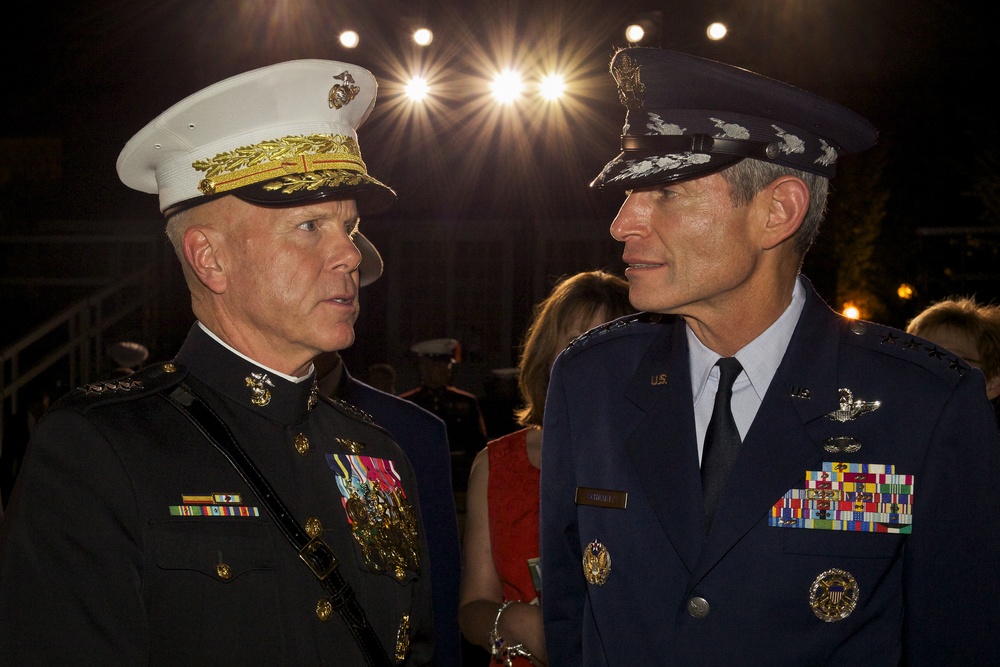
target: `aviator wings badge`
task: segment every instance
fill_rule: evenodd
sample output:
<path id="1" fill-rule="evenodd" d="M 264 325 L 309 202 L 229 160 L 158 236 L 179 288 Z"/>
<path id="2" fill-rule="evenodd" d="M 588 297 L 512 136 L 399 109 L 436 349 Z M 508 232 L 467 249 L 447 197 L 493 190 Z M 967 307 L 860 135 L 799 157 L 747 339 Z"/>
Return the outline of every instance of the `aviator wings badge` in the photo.
<path id="1" fill-rule="evenodd" d="M 873 412 L 880 407 L 882 401 L 866 401 L 859 399 L 855 400 L 852 391 L 846 388 L 842 388 L 838 390 L 839 394 L 839 408 L 831 412 L 826 415 L 829 419 L 841 422 L 851 421 L 866 413 Z"/>

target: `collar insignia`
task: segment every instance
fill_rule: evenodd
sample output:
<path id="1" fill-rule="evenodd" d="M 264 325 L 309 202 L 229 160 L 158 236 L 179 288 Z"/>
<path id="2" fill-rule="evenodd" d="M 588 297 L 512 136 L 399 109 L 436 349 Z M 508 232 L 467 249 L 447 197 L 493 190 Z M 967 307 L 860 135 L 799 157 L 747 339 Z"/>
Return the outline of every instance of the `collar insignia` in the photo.
<path id="1" fill-rule="evenodd" d="M 251 388 L 251 401 L 255 406 L 263 407 L 269 404 L 271 397 L 268 387 L 274 388 L 273 383 L 266 373 L 252 373 L 245 378 L 246 386 Z"/>

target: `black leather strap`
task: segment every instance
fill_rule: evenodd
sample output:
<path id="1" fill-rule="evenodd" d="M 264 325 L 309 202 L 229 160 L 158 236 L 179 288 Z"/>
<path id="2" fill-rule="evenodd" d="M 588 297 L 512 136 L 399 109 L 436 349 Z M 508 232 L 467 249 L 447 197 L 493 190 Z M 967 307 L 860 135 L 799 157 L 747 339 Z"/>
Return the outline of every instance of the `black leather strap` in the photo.
<path id="1" fill-rule="evenodd" d="M 318 537 L 311 538 L 307 535 L 236 440 L 222 419 L 187 386 L 181 383 L 169 393 L 163 392 L 169 402 L 189 418 L 212 444 L 230 461 L 253 491 L 262 501 L 273 520 L 329 594 L 332 607 L 341 615 L 353 634 L 369 666 L 387 667 L 393 664 L 366 617 L 351 586 L 338 571 L 338 561 L 330 547 Z"/>
<path id="2" fill-rule="evenodd" d="M 695 134 L 691 135 L 621 135 L 621 150 L 626 153 L 672 153 L 691 152 L 721 154 L 755 158 L 764 161 L 772 161 L 780 155 L 780 147 L 778 143 L 720 138 L 704 134 Z"/>

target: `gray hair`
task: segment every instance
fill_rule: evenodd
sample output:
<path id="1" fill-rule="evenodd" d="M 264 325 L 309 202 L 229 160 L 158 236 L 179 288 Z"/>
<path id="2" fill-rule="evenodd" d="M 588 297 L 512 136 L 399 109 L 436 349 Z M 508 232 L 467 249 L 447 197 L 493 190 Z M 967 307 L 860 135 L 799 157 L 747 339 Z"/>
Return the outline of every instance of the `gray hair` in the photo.
<path id="1" fill-rule="evenodd" d="M 794 249 L 802 258 L 818 236 L 821 224 L 825 216 L 829 182 L 826 177 L 787 167 L 750 158 L 747 158 L 720 172 L 730 187 L 730 197 L 734 206 L 747 206 L 755 196 L 776 179 L 785 175 L 790 175 L 800 179 L 807 185 L 810 195 L 809 206 L 803 221 L 794 238 Z"/>

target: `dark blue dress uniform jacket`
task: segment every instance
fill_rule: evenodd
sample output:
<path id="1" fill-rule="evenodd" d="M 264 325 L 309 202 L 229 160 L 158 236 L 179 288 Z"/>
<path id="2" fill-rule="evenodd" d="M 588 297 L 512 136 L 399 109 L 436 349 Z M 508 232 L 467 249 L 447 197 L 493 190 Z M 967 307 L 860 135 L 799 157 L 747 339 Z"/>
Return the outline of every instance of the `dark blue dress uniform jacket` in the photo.
<path id="1" fill-rule="evenodd" d="M 790 344 L 740 450 L 709 534 L 705 534 L 685 326 L 680 318 L 635 317 L 597 328 L 564 352 L 554 367 L 545 412 L 541 514 L 542 601 L 549 665 L 805 665 L 981 665 L 998 656 L 1000 535 L 1000 443 L 986 399 L 982 375 L 931 344 L 883 326 L 846 320 L 831 311 L 807 284 L 807 302 Z M 894 465 L 897 474 L 914 474 L 912 534 L 907 535 L 769 526 L 770 511 L 789 489 L 804 487 L 805 472 L 837 461 Z M 819 575 L 834 568 L 854 576 L 858 594 L 857 606 L 844 620 L 825 622 L 810 608 L 810 590 Z M 583 577 L 583 549 L 597 539 L 611 558 L 606 583 L 594 586 Z M 851 389 L 855 400 L 882 401 L 878 409 L 842 423 L 826 417 L 838 408 L 841 388 Z M 574 501 L 580 487 L 626 492 L 627 503 L 623 510 Z M 825 451 L 827 438 L 853 437 L 861 447 L 853 453 Z M 698 614 L 688 610 L 691 598 L 703 598 Z"/>
<path id="2" fill-rule="evenodd" d="M 248 376 L 267 372 L 219 346 L 196 325 L 172 365 L 159 364 L 123 380 L 75 391 L 43 417 L 33 438 L 0 531 L 0 662 L 5 665 L 364 665 L 363 657 L 345 623 L 335 613 L 326 621 L 317 614 L 317 602 L 328 595 L 234 468 L 159 392 L 183 381 L 221 416 L 300 524 L 318 518 L 324 539 L 340 560 L 339 570 L 352 587 L 389 656 L 394 656 L 401 625 L 409 625 L 408 664 L 429 664 L 433 650 L 429 580 L 424 570 L 381 571 L 369 566 L 349 527 L 338 474 L 355 462 L 347 443 L 362 443 L 370 477 L 381 473 L 397 479 L 414 512 L 420 511 L 410 463 L 387 433 L 344 404 L 319 399 L 310 410 L 310 382 L 294 384 L 272 375 L 267 406 L 252 405 Z M 203 503 L 227 508 L 222 515 L 186 516 L 170 510 L 184 506 L 184 496 L 220 496 Z M 420 538 L 418 559 L 427 562 L 426 543 Z M 225 515 L 233 508 L 244 508 L 251 516 Z"/>
<path id="3" fill-rule="evenodd" d="M 436 667 L 451 667 L 461 664 L 461 646 L 458 622 L 459 588 L 461 573 L 461 556 L 457 517 L 451 479 L 451 459 L 445 423 L 437 416 L 409 401 L 381 391 L 355 379 L 343 368 L 337 396 L 367 412 L 392 435 L 411 462 L 421 492 L 421 517 L 428 544 L 430 559 L 428 564 L 431 574 L 436 648 L 434 663 Z"/>

